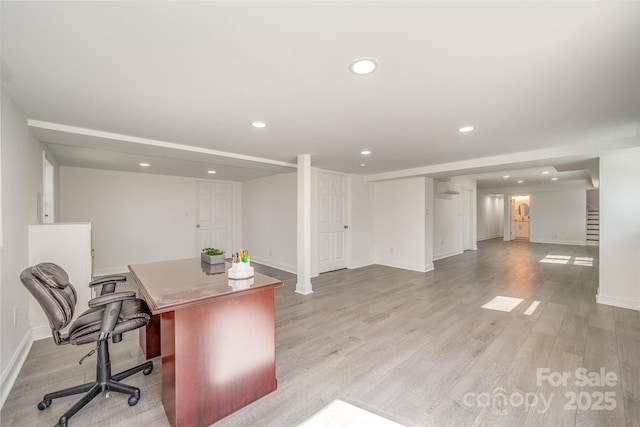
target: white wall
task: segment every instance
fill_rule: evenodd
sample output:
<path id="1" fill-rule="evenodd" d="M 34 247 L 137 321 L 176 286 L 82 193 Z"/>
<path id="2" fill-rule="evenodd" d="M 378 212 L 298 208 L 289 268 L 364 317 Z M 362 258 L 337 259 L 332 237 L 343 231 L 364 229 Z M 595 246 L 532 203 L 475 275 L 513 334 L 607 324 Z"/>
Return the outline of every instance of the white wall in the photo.
<path id="1" fill-rule="evenodd" d="M 422 177 L 387 181 L 374 183 L 375 262 L 378 264 L 418 271 L 427 271 L 427 266 L 425 262 L 425 234 L 426 180 Z"/>
<path id="2" fill-rule="evenodd" d="M 600 158 L 600 257 L 598 302 L 631 309 L 640 310 L 640 149 L 634 149 L 623 153 L 604 156 Z"/>
<path id="3" fill-rule="evenodd" d="M 463 203 L 461 194 L 454 195 L 437 193 L 437 182 L 434 182 L 434 225 L 433 240 L 434 260 L 463 253 L 462 228 L 462 211 Z"/>
<path id="4" fill-rule="evenodd" d="M 350 176 L 351 186 L 350 200 L 351 206 L 351 218 L 349 223 L 351 235 L 351 260 L 348 268 L 356 268 L 373 264 L 375 257 L 374 250 L 375 240 L 374 235 L 375 231 L 374 214 L 374 184 L 369 182 L 364 181 L 363 177 L 358 175 L 354 175 Z"/>
<path id="5" fill-rule="evenodd" d="M 196 180 L 192 178 L 68 167 L 62 167 L 60 171 L 60 222 L 92 222 L 94 256 L 94 275 L 128 271 L 126 265 L 139 263 L 199 256 L 196 240 Z"/>
<path id="6" fill-rule="evenodd" d="M 1 318 L 0 327 L 1 344 L 0 355 L 0 366 L 2 374 L 1 398 L 3 403 L 27 354 L 31 344 L 31 326 L 29 320 L 29 302 L 30 296 L 19 280 L 20 272 L 28 266 L 28 225 L 37 223 L 37 194 L 43 191 L 43 166 L 42 159 L 43 147 L 29 132 L 25 118 L 19 111 L 13 101 L 3 88 L 1 95 L 1 137 L 2 233 L 3 246 L 0 255 L 0 314 Z M 14 326 L 14 307 L 16 311 L 16 323 Z"/>
<path id="7" fill-rule="evenodd" d="M 432 178 L 425 178 L 425 200 L 424 219 L 425 223 L 424 236 L 424 259 L 425 271 L 430 271 L 434 269 L 433 259 L 434 261 L 434 182 Z"/>
<path id="8" fill-rule="evenodd" d="M 497 196 L 492 194 L 479 194 L 477 198 L 477 227 L 478 241 L 501 237 L 503 234 L 503 228 L 504 212 L 503 210 L 504 196 L 502 195 Z"/>
<path id="9" fill-rule="evenodd" d="M 434 254 L 433 259 L 436 260 L 459 254 L 463 252 L 463 193 L 454 195 L 448 194 L 439 194 L 437 191 L 437 182 L 434 182 L 433 248 Z M 460 177 L 453 177 L 450 181 L 460 185 L 461 189 L 466 189 L 471 191 L 472 208 L 471 217 L 471 240 L 474 251 L 477 248 L 477 205 L 472 201 L 477 199 L 477 194 L 476 181 Z"/>
<path id="10" fill-rule="evenodd" d="M 548 243 L 582 245 L 586 245 L 586 190 L 572 190 L 570 191 L 538 192 L 530 194 L 530 241 L 537 243 Z"/>
<path id="11" fill-rule="evenodd" d="M 242 223 L 243 245 L 250 252 L 252 260 L 281 269 L 292 272 L 296 272 L 297 255 L 297 173 L 288 173 L 242 182 Z"/>

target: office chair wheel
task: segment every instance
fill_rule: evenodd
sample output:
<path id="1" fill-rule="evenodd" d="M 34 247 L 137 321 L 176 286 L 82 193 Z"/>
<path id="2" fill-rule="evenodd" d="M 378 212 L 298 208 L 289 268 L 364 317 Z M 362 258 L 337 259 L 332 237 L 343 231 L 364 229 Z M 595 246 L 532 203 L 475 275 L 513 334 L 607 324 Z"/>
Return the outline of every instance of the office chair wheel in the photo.
<path id="1" fill-rule="evenodd" d="M 139 393 L 137 393 L 135 394 L 130 396 L 128 400 L 129 407 L 130 406 L 135 406 L 138 402 L 140 397 Z"/>
<path id="2" fill-rule="evenodd" d="M 153 366 L 151 366 L 143 370 L 143 374 L 145 375 L 149 375 L 152 371 L 153 370 Z"/>
<path id="3" fill-rule="evenodd" d="M 38 409 L 42 411 L 50 406 L 52 402 L 51 400 L 44 400 L 40 402 L 39 402 L 37 406 Z"/>

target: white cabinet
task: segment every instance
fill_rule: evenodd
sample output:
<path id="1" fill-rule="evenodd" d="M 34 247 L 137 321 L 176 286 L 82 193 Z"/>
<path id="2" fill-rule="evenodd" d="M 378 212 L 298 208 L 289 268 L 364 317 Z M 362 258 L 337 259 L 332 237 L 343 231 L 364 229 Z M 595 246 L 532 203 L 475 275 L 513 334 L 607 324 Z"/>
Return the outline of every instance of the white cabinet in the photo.
<path id="1" fill-rule="evenodd" d="M 69 276 L 70 283 L 75 287 L 78 297 L 74 319 L 88 308 L 88 302 L 91 297 L 91 290 L 87 285 L 92 279 L 92 256 L 91 223 L 58 223 L 54 224 L 29 225 L 29 262 L 31 266 L 41 262 L 53 262 L 63 268 Z M 34 298 L 30 296 L 30 317 L 34 340 L 50 337 L 51 333 L 48 320 L 40 306 Z"/>
<path id="2" fill-rule="evenodd" d="M 529 237 L 529 222 L 523 222 L 517 221 L 516 220 L 515 225 L 514 235 L 516 239 L 520 238 L 521 239 L 528 239 Z"/>

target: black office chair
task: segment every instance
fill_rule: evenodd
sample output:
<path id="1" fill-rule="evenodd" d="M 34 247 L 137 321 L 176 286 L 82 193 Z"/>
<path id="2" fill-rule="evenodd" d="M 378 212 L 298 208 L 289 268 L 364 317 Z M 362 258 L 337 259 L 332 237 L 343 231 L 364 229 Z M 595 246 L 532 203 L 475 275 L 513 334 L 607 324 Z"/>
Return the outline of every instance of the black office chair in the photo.
<path id="1" fill-rule="evenodd" d="M 41 410 L 48 408 L 54 399 L 87 392 L 78 402 L 59 418 L 58 426 L 66 427 L 70 418 L 95 397 L 105 391 L 110 391 L 129 394 L 128 402 L 130 406 L 137 404 L 141 391 L 137 388 L 118 382 L 142 370 L 145 375 L 151 374 L 154 365 L 150 361 L 112 376 L 108 344 L 109 337 L 115 343 L 121 341 L 123 333 L 147 325 L 150 319 L 150 313 L 145 301 L 135 298 L 135 292 L 114 292 L 116 283 L 127 280 L 124 276 L 114 276 L 98 279 L 90 283 L 91 287 L 102 286 L 101 295 L 89 301 L 89 309 L 81 314 L 70 326 L 65 337 L 59 332 L 70 323 L 74 314 L 77 297 L 74 287 L 70 284 L 67 273 L 58 265 L 51 263 L 42 263 L 26 269 L 20 275 L 21 281 L 42 307 L 48 317 L 54 341 L 58 345 L 70 344 L 75 345 L 96 343 L 97 347 L 80 360 L 79 364 L 97 350 L 98 354 L 96 377 L 95 381 L 47 394 L 37 406 Z"/>

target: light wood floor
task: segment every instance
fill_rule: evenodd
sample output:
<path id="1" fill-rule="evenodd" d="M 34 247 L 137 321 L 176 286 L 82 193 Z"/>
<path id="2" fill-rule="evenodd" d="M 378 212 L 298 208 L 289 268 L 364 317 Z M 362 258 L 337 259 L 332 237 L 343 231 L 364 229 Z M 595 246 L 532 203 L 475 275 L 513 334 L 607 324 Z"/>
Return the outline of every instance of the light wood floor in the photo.
<path id="1" fill-rule="evenodd" d="M 595 304 L 598 275 L 598 248 L 505 242 L 494 240 L 479 243 L 479 250 L 435 262 L 436 270 L 426 274 L 379 266 L 325 273 L 312 281 L 314 293 L 305 297 L 295 293 L 294 275 L 262 266 L 257 270 L 285 281 L 285 286 L 276 291 L 277 391 L 219 422 L 216 426 L 295 426 L 337 398 L 405 425 L 504 426 L 531 425 L 640 426 L 640 312 Z M 91 380 L 94 375 L 95 355 L 78 366 L 77 361 L 90 347 L 56 347 L 51 339 L 35 342 L 1 414 L 2 426 L 54 425 L 59 415 L 77 400 L 73 397 L 60 399 L 43 412 L 35 408 L 43 393 Z M 70 420 L 71 426 L 167 426 L 160 395 L 161 361 L 156 357 L 154 372 L 148 377 L 138 374 L 125 381 L 141 388 L 142 398 L 136 407 L 129 407 L 121 394 L 95 400 Z M 113 373 L 143 361 L 134 332 L 112 348 Z M 616 375 L 616 384 L 610 387 L 576 386 L 574 372 L 583 366 L 588 372 L 599 372 L 601 368 Z M 537 383 L 537 368 L 572 375 L 565 387 Z M 496 296 L 520 298 L 524 300 L 511 312 L 489 310 L 481 307 Z M 586 398 L 596 400 L 598 391 L 613 393 L 615 410 L 596 410 L 585 408 Z M 514 402 L 497 409 L 479 406 L 477 398 L 482 392 L 493 398 L 501 391 Z M 539 401 L 538 407 L 517 406 L 523 393 L 541 395 L 551 403 L 546 413 Z M 582 409 L 563 409 L 570 399 L 564 393 L 582 393 Z M 571 257 L 566 264 L 539 262 L 549 255 Z M 531 316 L 523 313 L 535 299 L 541 303 Z M 576 265 L 576 257 L 593 258 L 593 265 Z"/>

